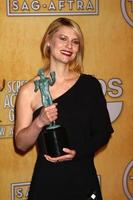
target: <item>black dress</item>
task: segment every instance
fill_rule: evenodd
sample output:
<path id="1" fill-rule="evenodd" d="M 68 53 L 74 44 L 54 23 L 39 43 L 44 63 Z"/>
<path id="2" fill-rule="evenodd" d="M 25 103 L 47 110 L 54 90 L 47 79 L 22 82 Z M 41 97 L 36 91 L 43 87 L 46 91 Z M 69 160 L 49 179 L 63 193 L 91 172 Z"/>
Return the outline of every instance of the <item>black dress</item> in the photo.
<path id="1" fill-rule="evenodd" d="M 47 161 L 44 157 L 44 153 L 42 137 L 43 137 L 41 132 L 38 138 L 38 150 L 39 148 L 38 156 L 33 175 L 30 189 L 29 194 L 29 200 L 89 200 L 93 199 L 98 200 L 102 200 L 98 179 L 93 160 L 95 152 L 101 147 L 105 145 L 108 141 L 113 131 L 106 106 L 106 102 L 104 96 L 102 92 L 101 86 L 97 79 L 89 75 L 81 74 L 77 82 L 66 92 L 62 95 L 53 101 L 58 103 L 58 123 L 66 128 L 68 134 L 69 140 L 70 145 L 72 149 L 76 150 L 76 155 L 74 159 L 70 161 L 66 161 L 58 163 L 54 163 Z M 34 112 L 34 118 L 37 117 L 41 110 L 41 107 Z"/>

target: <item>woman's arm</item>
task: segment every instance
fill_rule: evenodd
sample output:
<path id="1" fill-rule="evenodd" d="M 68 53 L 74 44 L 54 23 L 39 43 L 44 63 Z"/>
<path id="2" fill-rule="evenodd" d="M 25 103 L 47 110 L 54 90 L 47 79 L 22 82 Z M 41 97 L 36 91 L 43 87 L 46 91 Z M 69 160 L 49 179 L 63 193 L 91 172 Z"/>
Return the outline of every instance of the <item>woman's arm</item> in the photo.
<path id="1" fill-rule="evenodd" d="M 15 139 L 16 147 L 21 150 L 24 151 L 28 150 L 30 147 L 34 145 L 42 129 L 42 127 L 47 125 L 53 121 L 57 119 L 57 113 L 56 104 L 54 104 L 46 108 L 42 108 L 42 109 L 38 117 L 36 117 L 33 121 L 32 119 L 33 111 L 32 104 L 35 98 L 34 90 L 33 88 L 33 84 L 31 83 L 27 83 L 26 85 L 21 88 L 18 94 L 16 102 L 16 111 L 15 130 Z"/>

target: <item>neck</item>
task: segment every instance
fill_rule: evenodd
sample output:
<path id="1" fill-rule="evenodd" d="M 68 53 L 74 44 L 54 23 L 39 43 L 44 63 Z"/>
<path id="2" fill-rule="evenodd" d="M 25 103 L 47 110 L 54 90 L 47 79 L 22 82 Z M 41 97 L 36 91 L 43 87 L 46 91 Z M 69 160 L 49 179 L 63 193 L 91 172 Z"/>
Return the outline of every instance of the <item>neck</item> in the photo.
<path id="1" fill-rule="evenodd" d="M 69 66 L 67 65 L 58 63 L 58 67 L 55 63 L 54 66 L 52 63 L 50 66 L 50 71 L 55 71 L 56 75 L 56 80 L 61 82 L 62 81 L 63 81 L 69 77 L 70 77 L 71 73 L 70 69 L 69 71 Z"/>

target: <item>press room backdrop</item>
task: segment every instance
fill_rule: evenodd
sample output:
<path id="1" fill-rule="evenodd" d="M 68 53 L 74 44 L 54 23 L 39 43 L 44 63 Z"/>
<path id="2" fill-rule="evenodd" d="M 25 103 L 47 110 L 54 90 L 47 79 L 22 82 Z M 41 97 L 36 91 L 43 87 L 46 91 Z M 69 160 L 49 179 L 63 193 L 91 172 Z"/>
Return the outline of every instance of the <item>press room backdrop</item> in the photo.
<path id="1" fill-rule="evenodd" d="M 81 27 L 83 31 L 85 39 L 85 57 L 84 61 L 85 73 L 91 74 L 97 77 L 102 85 L 106 99 L 113 127 L 115 131 L 106 149 L 98 154 L 95 159 L 101 188 L 103 194 L 104 200 L 133 200 L 133 92 L 132 88 L 133 72 L 133 0 L 113 0 L 109 1 L 105 0 L 79 0 L 75 1 L 71 0 L 64 1 L 58 0 L 35 0 L 0 0 L 0 200 L 26 200 L 36 157 L 36 147 L 24 155 L 20 155 L 15 151 L 13 143 L 14 107 L 15 99 L 19 89 L 25 82 L 35 76 L 38 70 L 43 64 L 39 48 L 42 37 L 48 25 L 55 19 L 60 16 L 68 17 L 75 20 Z"/>

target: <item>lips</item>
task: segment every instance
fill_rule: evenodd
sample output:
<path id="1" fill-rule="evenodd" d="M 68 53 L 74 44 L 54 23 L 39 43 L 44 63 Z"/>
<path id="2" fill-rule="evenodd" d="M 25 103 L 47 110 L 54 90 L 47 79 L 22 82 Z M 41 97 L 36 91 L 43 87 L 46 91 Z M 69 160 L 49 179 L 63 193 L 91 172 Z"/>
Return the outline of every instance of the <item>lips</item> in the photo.
<path id="1" fill-rule="evenodd" d="M 67 50 L 62 50 L 60 51 L 63 55 L 70 56 L 72 55 L 72 52 Z"/>

